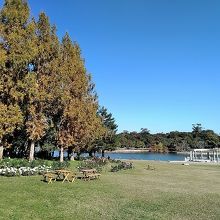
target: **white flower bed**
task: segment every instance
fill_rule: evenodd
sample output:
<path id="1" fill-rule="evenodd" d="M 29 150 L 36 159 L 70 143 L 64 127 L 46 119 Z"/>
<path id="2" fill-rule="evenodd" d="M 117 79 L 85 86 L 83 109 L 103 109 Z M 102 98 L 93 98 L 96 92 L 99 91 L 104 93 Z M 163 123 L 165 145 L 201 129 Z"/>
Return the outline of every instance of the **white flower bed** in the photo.
<path id="1" fill-rule="evenodd" d="M 43 165 L 44 166 L 38 166 L 33 168 L 29 167 L 22 167 L 18 168 L 12 167 L 5 167 L 0 169 L 0 175 L 5 176 L 27 176 L 41 174 L 47 172 L 51 170 L 51 166 L 47 166 Z"/>

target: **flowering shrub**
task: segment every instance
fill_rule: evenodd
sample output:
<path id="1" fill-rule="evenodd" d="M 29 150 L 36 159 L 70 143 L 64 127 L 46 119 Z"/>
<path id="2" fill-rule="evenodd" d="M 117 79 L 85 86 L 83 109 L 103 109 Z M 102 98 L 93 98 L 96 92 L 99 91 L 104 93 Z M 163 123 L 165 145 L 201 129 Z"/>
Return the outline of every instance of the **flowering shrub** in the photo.
<path id="1" fill-rule="evenodd" d="M 35 168 L 27 167 L 21 167 L 17 168 L 13 167 L 8 167 L 0 168 L 0 175 L 9 177 L 12 176 L 28 176 L 42 174 L 51 170 L 51 166 L 47 166 L 43 165 L 44 166 L 33 167 Z"/>
<path id="2" fill-rule="evenodd" d="M 5 176 L 9 176 L 7 177 L 14 176 L 26 176 L 42 174 L 51 170 L 52 168 L 48 161 L 40 160 L 36 160 L 29 162 L 28 160 L 24 159 L 15 159 L 5 158 L 7 159 L 0 160 L 0 175 Z"/>
<path id="3" fill-rule="evenodd" d="M 30 162 L 28 160 L 24 159 L 13 159 L 8 158 L 0 160 L 0 168 L 12 167 L 17 168 L 21 167 L 25 167 L 29 166 Z"/>
<path id="4" fill-rule="evenodd" d="M 8 158 L 1 160 L 0 161 L 0 168 L 9 167 L 19 168 L 22 167 L 30 167 L 32 168 L 40 166 L 50 166 L 50 165 L 49 161 L 43 160 L 35 160 L 31 161 L 31 162 L 26 159 L 15 159 L 17 158 L 13 159 Z"/>
<path id="5" fill-rule="evenodd" d="M 40 175 L 44 173 L 52 170 L 65 168 L 69 166 L 70 165 L 69 162 L 64 161 L 66 162 L 61 163 L 57 161 L 53 161 L 52 163 L 48 161 L 42 160 L 34 160 L 30 162 L 28 160 L 24 159 L 13 159 L 5 158 L 7 159 L 0 160 L 0 175 L 5 176 L 9 176 L 7 177 L 14 176 L 23 176 Z"/>

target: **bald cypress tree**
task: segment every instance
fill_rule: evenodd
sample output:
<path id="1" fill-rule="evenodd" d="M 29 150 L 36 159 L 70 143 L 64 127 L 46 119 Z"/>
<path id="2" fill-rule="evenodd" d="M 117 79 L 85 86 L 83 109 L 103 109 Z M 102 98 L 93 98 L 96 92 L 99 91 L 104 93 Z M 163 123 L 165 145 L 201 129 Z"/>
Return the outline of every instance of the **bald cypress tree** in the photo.
<path id="1" fill-rule="evenodd" d="M 63 153 L 64 149 L 70 147 L 79 149 L 86 145 L 90 141 L 98 135 L 98 131 L 101 131 L 101 121 L 97 114 L 97 101 L 95 96 L 92 92 L 90 76 L 87 73 L 85 68 L 83 59 L 81 57 L 81 52 L 79 46 L 75 43 L 73 44 L 68 34 L 66 34 L 62 41 L 60 57 L 60 64 L 58 77 L 57 84 L 56 95 L 54 96 L 56 100 L 60 100 L 59 108 L 57 110 L 57 116 L 59 117 L 57 129 L 57 141 L 61 151 L 60 156 L 60 161 L 63 162 Z"/>
<path id="2" fill-rule="evenodd" d="M 1 103 L 0 104 L 0 159 L 2 159 L 3 155 L 3 148 L 4 146 L 7 147 L 7 135 L 11 134 L 22 122 L 23 118 L 22 119 L 22 114 L 18 105 L 8 105 Z"/>
<path id="3" fill-rule="evenodd" d="M 0 139 L 3 140 L 5 136 L 14 132 L 14 130 L 20 126 L 26 132 L 27 141 L 30 145 L 29 152 L 29 159 L 33 161 L 34 155 L 35 143 L 41 140 L 47 130 L 53 128 L 55 134 L 56 142 L 61 151 L 61 161 L 63 161 L 63 152 L 66 147 L 81 148 L 102 134 L 102 126 L 100 117 L 97 114 L 97 98 L 94 92 L 94 86 L 91 81 L 91 77 L 87 74 L 79 45 L 72 42 L 67 33 L 60 44 L 56 35 L 56 31 L 55 27 L 50 25 L 49 19 L 45 13 L 41 13 L 37 22 L 30 18 L 29 8 L 25 0 L 5 0 L 5 3 L 0 13 L 0 80 L 0 109 L 2 109 L 0 123 Z M 2 153 L 2 146 L 0 152 L 0 158 Z M 9 130 L 7 123 L 11 125 Z"/>
<path id="4" fill-rule="evenodd" d="M 36 141 L 39 141 L 45 134 L 50 125 L 49 123 L 51 115 L 52 108 L 50 108 L 50 104 L 53 99 L 53 92 L 50 91 L 55 88 L 51 86 L 51 82 L 53 82 L 54 74 L 54 68 L 56 68 L 57 60 L 59 52 L 59 43 L 58 39 L 56 35 L 55 27 L 50 26 L 49 19 L 44 12 L 39 15 L 39 19 L 36 25 L 36 36 L 37 54 L 34 59 L 32 65 L 32 70 L 31 74 L 33 81 L 29 79 L 27 83 L 31 84 L 27 87 L 29 90 L 25 92 L 28 97 L 25 104 L 27 107 L 27 113 L 26 111 L 27 118 L 25 126 L 30 142 L 31 142 L 29 159 L 33 161 L 34 155 L 34 148 Z M 32 84 L 29 83 L 32 82 Z"/>
<path id="5" fill-rule="evenodd" d="M 26 86 L 24 83 L 24 79 L 29 71 L 29 65 L 33 59 L 36 54 L 35 37 L 35 25 L 34 21 L 29 21 L 29 9 L 26 1 L 20 0 L 6 0 L 0 14 L 0 85 L 0 100 L 1 108 L 3 109 L 1 117 L 2 117 L 1 124 L 2 129 L 3 133 L 1 138 L 3 138 L 4 134 L 12 133 L 16 127 L 23 122 L 23 118 L 22 109 L 20 108 L 21 104 L 24 100 L 24 90 Z M 10 121 L 11 129 L 6 129 L 6 125 Z"/>

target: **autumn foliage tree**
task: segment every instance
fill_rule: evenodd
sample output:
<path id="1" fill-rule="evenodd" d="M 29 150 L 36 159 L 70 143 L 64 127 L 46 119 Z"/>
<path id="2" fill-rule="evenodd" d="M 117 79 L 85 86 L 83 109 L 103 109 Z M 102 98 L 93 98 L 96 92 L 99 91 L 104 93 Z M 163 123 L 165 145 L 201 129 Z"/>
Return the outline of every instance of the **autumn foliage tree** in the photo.
<path id="1" fill-rule="evenodd" d="M 29 16 L 29 9 L 27 3 L 21 0 L 14 1 L 10 0 L 6 0 L 3 8 L 0 12 L 0 73 L 0 103 L 2 111 L 1 116 L 2 139 L 5 133 L 6 134 L 12 133 L 16 128 L 18 124 L 21 124 L 24 120 L 22 112 L 21 104 L 23 103 L 25 94 L 24 94 L 23 90 L 25 87 L 24 80 L 28 71 L 28 66 L 31 61 L 36 53 L 36 48 L 34 45 L 34 26 L 35 26 L 33 21 L 28 22 Z"/>
<path id="2" fill-rule="evenodd" d="M 18 127 L 23 130 L 27 138 L 26 142 L 29 143 L 29 161 L 34 159 L 35 144 L 40 142 L 48 130 L 53 130 L 56 143 L 61 152 L 59 161 L 63 162 L 63 152 L 65 148 L 81 148 L 103 134 L 101 119 L 97 114 L 98 104 L 96 95 L 94 91 L 94 86 L 89 75 L 86 70 L 79 45 L 71 40 L 68 34 L 63 37 L 62 42 L 59 41 L 56 32 L 56 28 L 50 24 L 49 19 L 45 13 L 41 13 L 37 21 L 30 17 L 29 7 L 25 0 L 5 0 L 4 5 L 0 12 L 0 106 L 1 110 L 0 131 L 0 139 L 5 140 L 6 135 L 12 135 Z M 3 150 L 1 146 L 0 157 Z"/>
<path id="3" fill-rule="evenodd" d="M 57 142 L 60 149 L 60 161 L 63 162 L 63 153 L 64 149 L 70 147 L 74 148 L 78 147 L 82 147 L 89 141 L 95 138 L 97 134 L 97 127 L 101 126 L 101 122 L 99 118 L 96 113 L 98 104 L 97 103 L 96 97 L 91 86 L 91 82 L 90 77 L 87 73 L 85 68 L 83 59 L 81 57 L 81 52 L 78 44 L 72 42 L 68 34 L 66 34 L 63 39 L 60 50 L 60 56 L 59 60 L 60 64 L 58 69 L 58 73 L 54 77 L 56 87 L 54 90 L 56 92 L 53 96 L 56 101 L 55 104 L 58 102 L 60 107 L 56 109 L 55 115 L 56 115 L 54 123 L 56 127 L 57 135 Z"/>
<path id="4" fill-rule="evenodd" d="M 16 105 L 8 105 L 8 106 L 2 103 L 0 105 L 0 159 L 2 158 L 3 154 L 3 147 L 6 146 L 7 146 L 7 135 L 11 134 L 22 122 L 23 118 L 22 119 L 22 114 L 19 107 Z"/>

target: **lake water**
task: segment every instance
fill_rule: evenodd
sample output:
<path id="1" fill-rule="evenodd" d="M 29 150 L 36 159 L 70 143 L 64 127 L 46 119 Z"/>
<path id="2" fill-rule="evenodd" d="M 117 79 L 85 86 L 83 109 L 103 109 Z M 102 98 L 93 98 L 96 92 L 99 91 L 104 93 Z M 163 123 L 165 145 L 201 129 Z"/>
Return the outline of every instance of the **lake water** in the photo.
<path id="1" fill-rule="evenodd" d="M 109 157 L 108 156 L 112 159 L 122 159 L 139 160 L 147 160 L 166 161 L 184 161 L 185 157 L 187 156 L 186 154 L 168 153 L 159 153 L 146 152 L 142 153 L 105 153 L 105 157 Z M 55 155 L 53 156 L 57 157 L 59 156 L 59 152 L 57 151 L 55 151 Z M 96 156 L 101 157 L 101 154 L 97 153 L 96 152 Z M 82 156 L 88 156 L 88 154 L 82 154 Z M 67 156 L 66 152 L 63 156 Z"/>
<path id="2" fill-rule="evenodd" d="M 109 157 L 112 159 L 123 159 L 140 160 L 148 160 L 165 161 L 183 161 L 187 155 L 183 154 L 169 153 L 157 153 L 147 152 L 145 153 L 105 153 L 105 157 L 111 156 Z M 97 156 L 102 156 L 98 154 L 97 154 Z"/>

